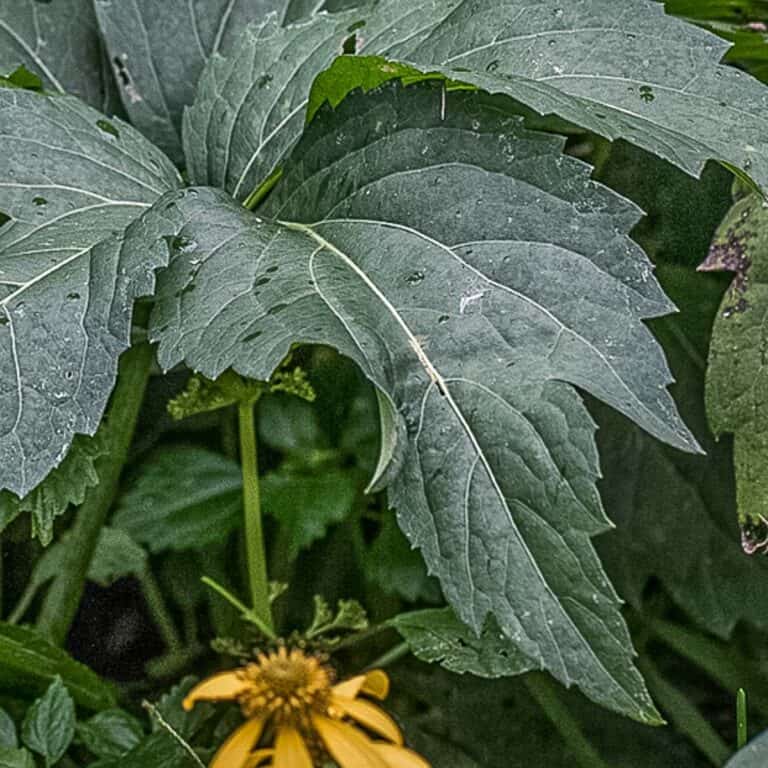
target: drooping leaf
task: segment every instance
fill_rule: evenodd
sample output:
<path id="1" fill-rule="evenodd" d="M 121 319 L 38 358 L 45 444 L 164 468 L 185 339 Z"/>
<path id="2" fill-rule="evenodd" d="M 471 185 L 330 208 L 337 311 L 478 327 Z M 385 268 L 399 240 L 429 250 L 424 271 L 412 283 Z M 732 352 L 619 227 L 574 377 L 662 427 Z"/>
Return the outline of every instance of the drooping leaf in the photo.
<path id="1" fill-rule="evenodd" d="M 707 368 L 706 393 L 707 412 L 713 432 L 717 435 L 727 432 L 734 434 L 734 460 L 736 472 L 738 511 L 745 551 L 751 553 L 765 549 L 768 532 L 768 406 L 768 368 L 765 355 L 768 345 L 765 321 L 768 310 L 768 261 L 765 254 L 765 245 L 768 240 L 768 212 L 759 196 L 753 195 L 739 200 L 727 215 L 700 270 L 722 270 L 734 273 L 733 282 L 724 297 L 714 324 Z"/>
<path id="2" fill-rule="evenodd" d="M 608 706 L 653 721 L 653 709 L 631 664 L 631 646 L 612 591 L 588 538 L 607 527 L 593 483 L 598 472 L 592 422 L 569 382 L 584 387 L 676 447 L 696 448 L 665 389 L 669 376 L 663 356 L 640 319 L 669 309 L 643 254 L 624 233 L 639 217 L 633 205 L 590 180 L 587 166 L 561 155 L 562 140 L 526 131 L 506 110 L 507 100 L 464 92 L 444 94 L 438 83 L 404 88 L 396 84 L 344 101 L 336 112 L 323 109 L 309 127 L 281 181 L 257 217 L 215 190 L 192 189 L 168 211 L 164 201 L 142 220 L 147 233 L 154 231 L 155 248 L 180 232 L 197 243 L 164 271 L 152 320 L 161 365 L 168 368 L 182 360 L 212 378 L 230 365 L 243 374 L 265 380 L 294 341 L 331 344 L 356 362 L 381 391 L 401 437 L 390 495 L 402 528 L 441 581 L 445 595 L 462 620 L 479 633 L 489 612 L 525 655 Z"/>
<path id="3" fill-rule="evenodd" d="M 223 541 L 240 523 L 242 478 L 238 463 L 212 451 L 190 446 L 166 446 L 154 453 L 140 466 L 135 482 L 121 498 L 112 522 L 113 526 L 127 532 L 134 540 L 144 544 L 153 552 L 172 550 L 201 549 L 215 542 Z"/>
<path id="4" fill-rule="evenodd" d="M 166 0 L 160 3 L 150 0 L 137 0 L 133 2 L 96 2 L 96 11 L 125 108 L 134 125 L 178 162 L 182 159 L 178 130 L 184 106 L 191 103 L 198 78 L 207 60 L 216 53 L 228 49 L 245 24 L 261 19 L 269 12 L 282 6 L 281 0 L 211 0 L 205 3 L 192 3 L 185 0 Z"/>
<path id="5" fill-rule="evenodd" d="M 30 629 L 0 623 L 0 687 L 18 694 L 28 691 L 38 693 L 46 689 L 50 682 L 60 676 L 66 687 L 79 705 L 92 710 L 100 710 L 115 706 L 115 690 L 88 668 L 72 659 L 65 651 L 49 644 L 37 633 Z"/>
<path id="6" fill-rule="evenodd" d="M 468 672 L 477 676 L 490 678 L 517 675 L 535 668 L 535 663 L 518 650 L 500 630 L 491 618 L 479 637 L 458 619 L 450 608 L 418 611 L 399 615 L 389 622 L 403 637 L 416 657 L 430 663 L 439 663 L 450 671 L 460 673 Z"/>
<path id="7" fill-rule="evenodd" d="M 95 433 L 114 382 L 118 356 L 128 346 L 133 300 L 153 290 L 155 268 L 164 264 L 140 257 L 126 258 L 122 249 L 122 230 L 163 193 L 181 183 L 170 162 L 131 127 L 117 120 L 110 121 L 71 97 L 48 97 L 22 90 L 0 88 L 0 133 L 3 149 L 0 158 L 0 211 L 11 218 L 0 229 L 0 487 L 24 496 L 64 459 L 76 433 Z"/>
<path id="8" fill-rule="evenodd" d="M 44 695 L 33 704 L 28 711 L 22 726 L 22 738 L 26 746 L 43 757 L 47 768 L 58 762 L 67 750 L 75 735 L 75 705 L 60 677 L 56 677 Z"/>
<path id="9" fill-rule="evenodd" d="M 284 469 L 266 473 L 261 480 L 263 511 L 277 520 L 290 534 L 290 541 L 284 556 L 293 561 L 302 549 L 306 549 L 326 534 L 328 528 L 343 521 L 351 512 L 358 489 L 357 480 L 353 473 L 340 469 L 331 469 L 308 475 Z"/>
<path id="10" fill-rule="evenodd" d="M 99 713 L 88 720 L 77 724 L 77 735 L 81 743 L 95 756 L 101 758 L 119 758 L 138 745 L 144 735 L 144 731 L 140 722 L 130 714 L 120 709 L 112 709 Z"/>
<path id="11" fill-rule="evenodd" d="M 57 0 L 53 2 L 41 2 L 37 0 L 1 0 L 0 5 L 0 75 L 7 75 L 23 65 L 27 70 L 39 76 L 47 90 L 75 95 L 97 108 L 104 108 L 107 85 L 102 68 L 101 48 L 92 0 Z"/>
<path id="12" fill-rule="evenodd" d="M 212 59 L 201 78 L 195 102 L 184 119 L 185 153 L 193 182 L 223 187 L 242 201 L 269 174 L 301 133 L 309 89 L 315 75 L 330 64 L 352 33 L 356 34 L 356 53 L 383 57 L 510 96 L 540 114 L 553 114 L 609 139 L 623 138 L 675 164 L 690 174 L 699 175 L 707 159 L 718 159 L 764 183 L 768 180 L 768 150 L 763 139 L 768 121 L 768 93 L 759 82 L 732 67 L 718 64 L 730 43 L 664 13 L 663 5 L 649 0 L 593 0 L 569 5 L 556 0 L 543 0 L 532 9 L 522 0 L 483 0 L 470 4 L 457 0 L 398 0 L 370 5 L 335 17 L 319 13 L 303 23 L 281 28 L 275 17 L 248 28 L 225 59 Z M 361 84 L 352 79 L 347 88 Z"/>

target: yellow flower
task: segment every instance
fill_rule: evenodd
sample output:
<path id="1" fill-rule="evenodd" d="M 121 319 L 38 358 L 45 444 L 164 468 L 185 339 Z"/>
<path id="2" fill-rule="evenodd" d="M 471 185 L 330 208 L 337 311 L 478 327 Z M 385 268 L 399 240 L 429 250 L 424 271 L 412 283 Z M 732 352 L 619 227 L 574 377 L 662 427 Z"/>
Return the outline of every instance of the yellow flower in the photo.
<path id="1" fill-rule="evenodd" d="M 361 694 L 383 700 L 388 695 L 389 679 L 383 671 L 375 670 L 334 685 L 332 670 L 317 658 L 298 649 L 288 651 L 282 646 L 275 652 L 259 655 L 256 661 L 243 667 L 216 674 L 197 685 L 184 700 L 183 707 L 190 711 L 197 701 L 238 701 L 246 721 L 229 736 L 213 758 L 209 768 L 318 768 L 328 755 L 342 768 L 431 768 L 424 759 L 404 746 L 401 732 L 392 718 Z M 266 731 L 273 743 L 273 747 L 256 749 Z"/>

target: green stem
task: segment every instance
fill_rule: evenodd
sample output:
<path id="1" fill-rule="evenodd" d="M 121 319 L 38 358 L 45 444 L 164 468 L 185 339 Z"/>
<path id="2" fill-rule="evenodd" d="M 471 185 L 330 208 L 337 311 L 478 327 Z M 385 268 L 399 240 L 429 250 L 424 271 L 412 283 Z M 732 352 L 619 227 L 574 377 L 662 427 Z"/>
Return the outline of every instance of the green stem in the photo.
<path id="1" fill-rule="evenodd" d="M 263 536 L 258 469 L 257 446 L 253 402 L 239 403 L 238 412 L 240 443 L 240 457 L 243 480 L 244 524 L 248 573 L 253 610 L 270 630 L 274 630 L 269 597 L 269 591 L 264 540 Z"/>
<path id="2" fill-rule="evenodd" d="M 146 604 L 151 616 L 159 631 L 168 653 L 176 652 L 183 647 L 183 642 L 173 621 L 160 589 L 148 565 L 139 577 L 140 584 L 145 598 Z"/>
<path id="3" fill-rule="evenodd" d="M 671 683 L 660 673 L 647 656 L 638 659 L 638 666 L 652 695 L 668 718 L 679 732 L 685 735 L 714 766 L 722 766 L 731 754 L 728 746 L 701 713 L 681 691 Z"/>
<path id="4" fill-rule="evenodd" d="M 410 646 L 406 641 L 395 646 L 368 665 L 367 669 L 373 669 L 384 668 L 392 665 L 406 656 L 410 653 Z"/>
<path id="5" fill-rule="evenodd" d="M 39 585 L 34 583 L 29 583 L 7 619 L 8 624 L 18 624 L 23 618 L 33 601 L 39 589 Z"/>
<path id="6" fill-rule="evenodd" d="M 62 645 L 79 606 L 91 561 L 103 526 L 117 492 L 120 476 L 129 451 L 149 375 L 154 352 L 148 343 L 139 343 L 123 354 L 120 360 L 117 382 L 106 419 L 106 427 L 109 431 L 111 451 L 97 461 L 98 485 L 89 489 L 72 525 L 70 540 L 61 568 L 47 592 L 37 622 L 37 628 L 55 644 Z"/>
<path id="7" fill-rule="evenodd" d="M 741 687 L 737 693 L 737 749 L 739 750 L 746 746 L 748 739 L 747 699 L 745 690 Z"/>
<path id="8" fill-rule="evenodd" d="M 572 753 L 576 764 L 584 768 L 608 768 L 596 749 L 583 733 L 579 724 L 562 701 L 558 685 L 549 677 L 542 673 L 529 673 L 522 678 L 533 698 L 539 705 L 556 728 Z"/>

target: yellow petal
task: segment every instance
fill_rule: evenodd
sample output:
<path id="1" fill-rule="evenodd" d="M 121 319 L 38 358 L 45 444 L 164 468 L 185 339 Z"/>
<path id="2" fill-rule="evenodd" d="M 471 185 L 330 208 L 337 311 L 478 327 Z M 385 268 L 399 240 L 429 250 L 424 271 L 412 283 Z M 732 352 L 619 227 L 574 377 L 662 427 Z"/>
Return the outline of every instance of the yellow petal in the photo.
<path id="1" fill-rule="evenodd" d="M 279 727 L 275 747 L 275 755 L 272 768 L 313 768 L 312 759 L 302 736 L 296 728 L 286 727 Z"/>
<path id="2" fill-rule="evenodd" d="M 363 699 L 349 699 L 335 695 L 332 699 L 333 704 L 362 725 L 398 745 L 403 745 L 402 733 L 393 719 L 377 706 Z"/>
<path id="3" fill-rule="evenodd" d="M 373 745 L 374 749 L 386 762 L 388 768 L 432 768 L 426 760 L 416 753 L 406 748 L 385 743 L 375 742 Z"/>
<path id="4" fill-rule="evenodd" d="M 247 684 L 240 677 L 237 670 L 229 670 L 212 676 L 204 680 L 192 689 L 183 702 L 183 708 L 188 711 L 192 709 L 197 701 L 203 700 L 212 701 L 230 700 L 235 698 L 247 688 Z"/>
<path id="5" fill-rule="evenodd" d="M 351 725 L 322 716 L 313 716 L 313 723 L 318 734 L 324 743 L 328 751 L 340 768 L 390 768 L 385 760 L 374 748 L 373 742 L 361 732 Z"/>
<path id="6" fill-rule="evenodd" d="M 260 749 L 251 754 L 246 763 L 244 768 L 258 768 L 266 763 L 266 761 L 271 760 L 274 754 L 274 749 Z"/>
<path id="7" fill-rule="evenodd" d="M 251 751 L 260 737 L 264 726 L 264 719 L 258 718 L 251 718 L 232 733 L 215 754 L 209 768 L 244 768 L 248 761 Z"/>
<path id="8" fill-rule="evenodd" d="M 335 694 L 349 698 L 354 698 L 361 692 L 375 697 L 382 700 L 387 697 L 389 690 L 389 679 L 385 672 L 381 670 L 373 670 L 363 675 L 359 675 L 334 686 L 333 691 Z"/>

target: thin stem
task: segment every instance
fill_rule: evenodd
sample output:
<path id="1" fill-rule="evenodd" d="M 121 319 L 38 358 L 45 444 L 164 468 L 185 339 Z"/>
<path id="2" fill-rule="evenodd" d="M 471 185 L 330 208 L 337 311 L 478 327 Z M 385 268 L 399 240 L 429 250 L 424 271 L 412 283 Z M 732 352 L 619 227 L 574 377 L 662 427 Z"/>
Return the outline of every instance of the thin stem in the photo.
<path id="1" fill-rule="evenodd" d="M 253 191 L 249 195 L 242 204 L 247 209 L 253 211 L 258 207 L 272 190 L 281 178 L 283 173 L 282 169 L 278 168 Z"/>
<path id="2" fill-rule="evenodd" d="M 62 645 L 77 611 L 83 592 L 87 576 L 100 533 L 117 492 L 121 473 L 130 447 L 149 375 L 154 352 L 148 343 L 143 342 L 136 345 L 121 356 L 116 387 L 113 394 L 105 425 L 109 431 L 111 451 L 97 461 L 98 485 L 87 490 L 83 503 L 77 512 L 62 565 L 47 593 L 37 620 L 37 628 L 55 644 Z"/>
<path id="3" fill-rule="evenodd" d="M 272 632 L 274 630 L 269 597 L 269 589 L 262 524 L 257 456 L 257 448 L 253 402 L 239 403 L 238 409 L 240 442 L 240 457 L 243 482 L 244 522 L 248 573 L 253 611 Z"/>
<path id="4" fill-rule="evenodd" d="M 367 669 L 373 669 L 384 668 L 393 664 L 405 657 L 410 653 L 410 647 L 406 641 L 395 646 L 368 665 Z"/>
<path id="5" fill-rule="evenodd" d="M 26 613 L 33 601 L 41 585 L 29 582 L 26 587 L 20 598 L 7 619 L 8 624 L 15 624 L 19 623 Z"/>
<path id="6" fill-rule="evenodd" d="M 746 691 L 741 687 L 737 693 L 737 750 L 742 749 L 748 743 L 748 727 L 747 700 Z"/>
<path id="7" fill-rule="evenodd" d="M 172 653 L 181 649 L 184 645 L 154 576 L 148 565 L 139 577 L 140 584 L 144 595 L 147 607 L 153 620 L 156 625 L 168 652 Z"/>
<path id="8" fill-rule="evenodd" d="M 731 754 L 728 746 L 701 713 L 681 691 L 671 683 L 660 673 L 647 656 L 638 659 L 638 666 L 652 695 L 675 727 L 677 731 L 685 735 L 714 766 L 722 766 Z"/>
<path id="9" fill-rule="evenodd" d="M 529 673 L 522 678 L 533 698 L 539 705 L 556 728 L 572 753 L 576 764 L 584 768 L 609 768 L 591 743 L 583 733 L 579 724 L 570 712 L 567 706 L 562 702 L 558 686 L 550 677 L 541 673 Z"/>

